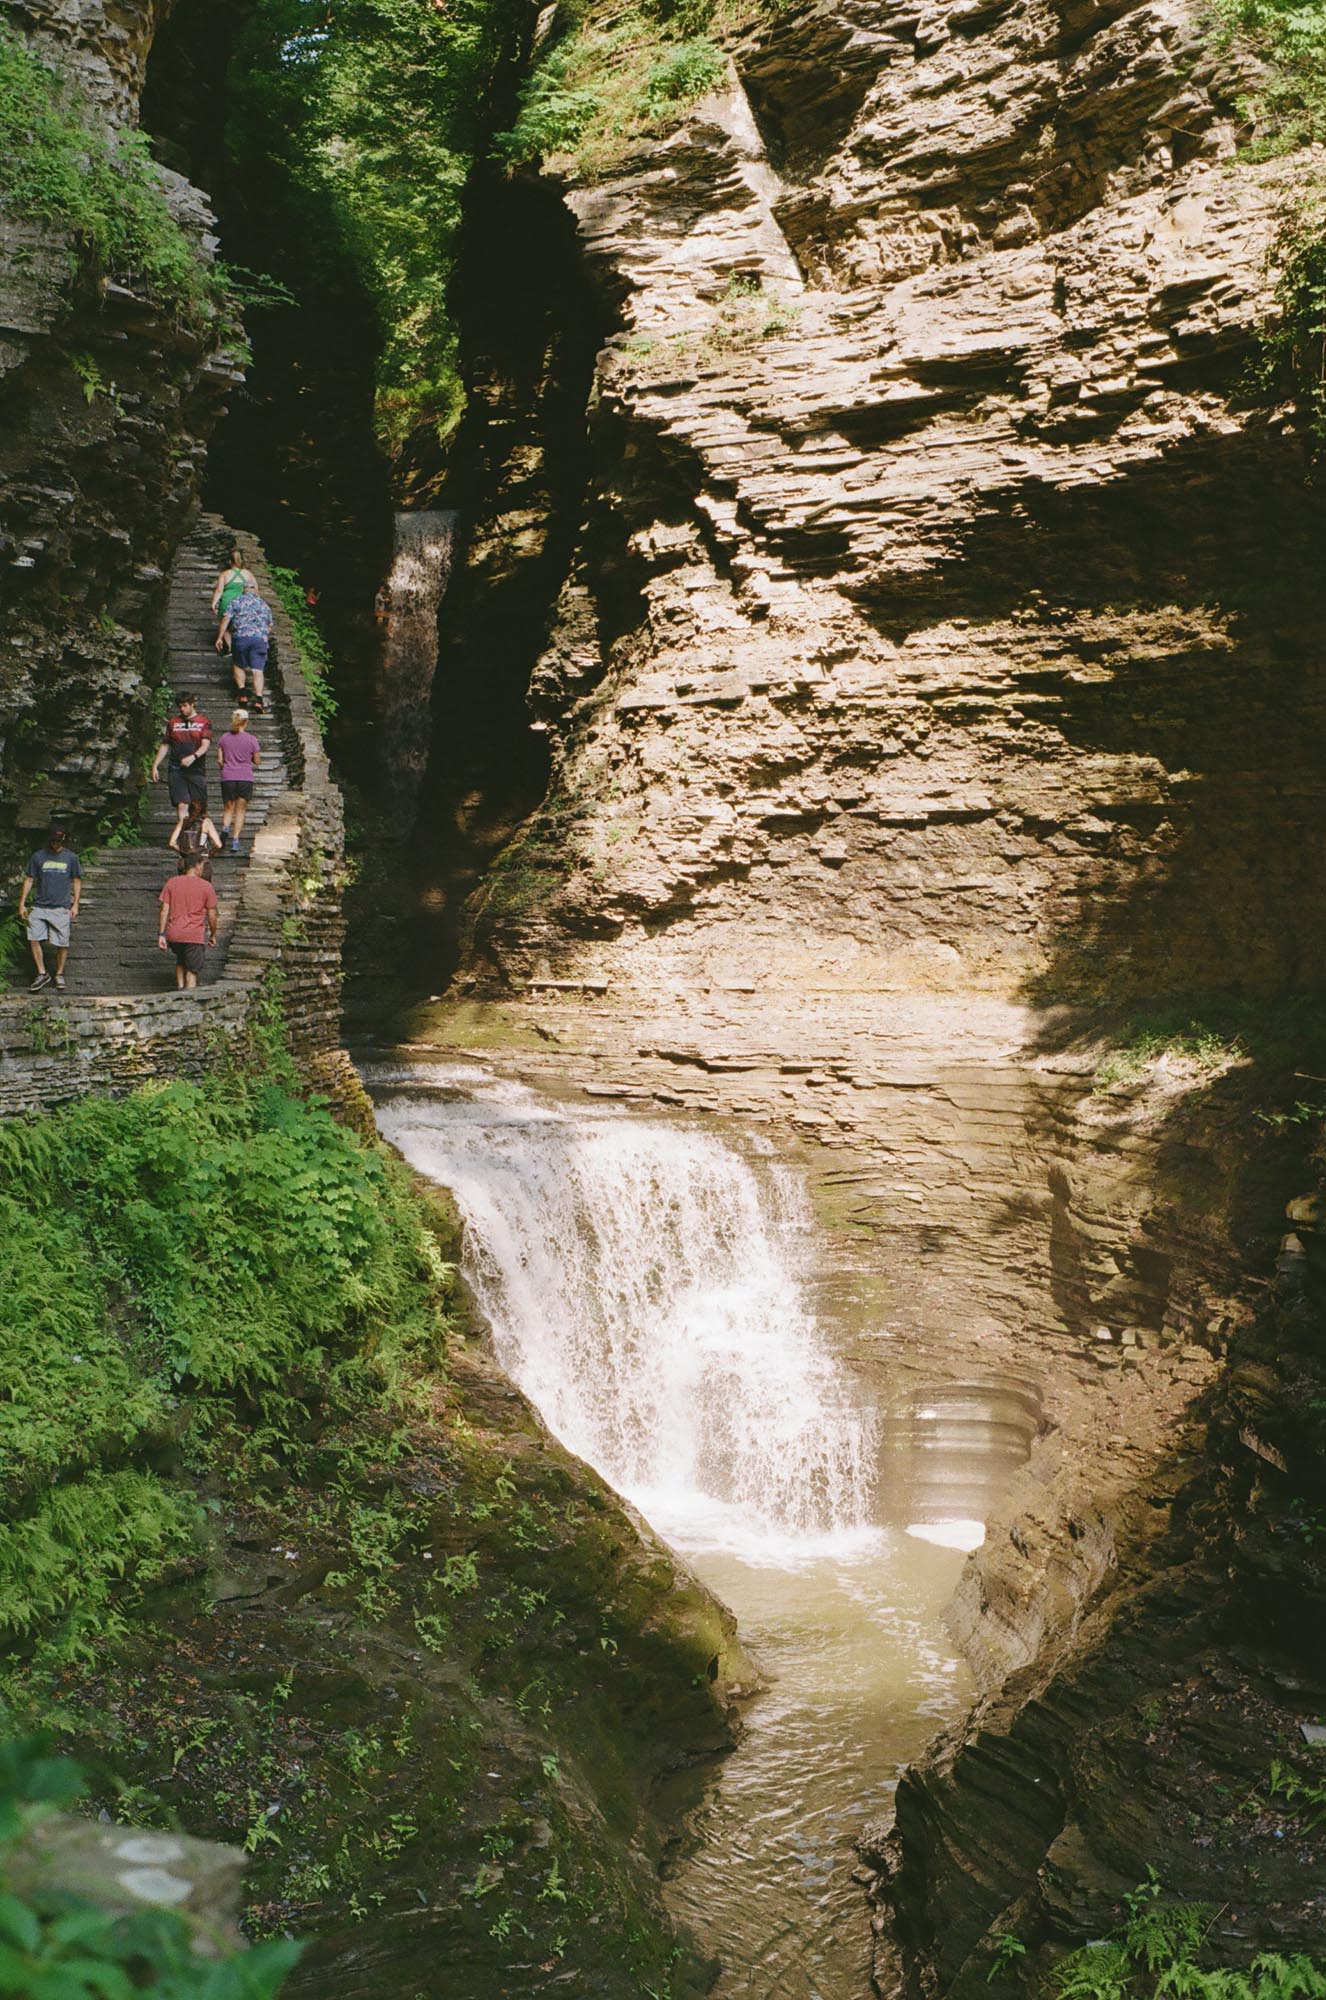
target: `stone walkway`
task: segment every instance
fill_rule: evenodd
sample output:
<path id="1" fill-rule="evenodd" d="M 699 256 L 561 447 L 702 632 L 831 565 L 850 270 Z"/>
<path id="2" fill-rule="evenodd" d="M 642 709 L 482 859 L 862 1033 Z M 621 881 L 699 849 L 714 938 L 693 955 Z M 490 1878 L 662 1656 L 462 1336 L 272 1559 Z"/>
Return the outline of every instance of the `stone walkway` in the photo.
<path id="1" fill-rule="evenodd" d="M 110 851 L 88 868 L 67 970 L 69 996 L 146 994 L 171 989 L 174 983 L 174 959 L 156 946 L 156 903 L 163 883 L 177 867 L 166 846 L 176 813 L 169 801 L 163 766 L 162 780 L 150 787 L 141 845 Z M 172 571 L 168 608 L 168 685 L 171 695 L 186 689 L 213 725 L 213 744 L 228 726 L 235 701 L 228 660 L 214 651 L 216 621 L 209 609 L 212 585 L 234 542 L 229 530 L 217 517 L 206 516 L 180 547 Z M 282 747 L 283 695 L 276 675 L 267 682 L 267 715 L 252 717 L 249 726 L 261 744 L 262 761 L 245 825 L 242 856 L 214 860 L 213 878 L 220 905 L 217 948 L 209 951 L 200 985 L 214 983 L 224 968 L 253 839 L 265 822 L 272 800 L 286 790 L 291 781 Z M 208 809 L 219 831 L 222 811 L 217 748 L 207 758 Z"/>

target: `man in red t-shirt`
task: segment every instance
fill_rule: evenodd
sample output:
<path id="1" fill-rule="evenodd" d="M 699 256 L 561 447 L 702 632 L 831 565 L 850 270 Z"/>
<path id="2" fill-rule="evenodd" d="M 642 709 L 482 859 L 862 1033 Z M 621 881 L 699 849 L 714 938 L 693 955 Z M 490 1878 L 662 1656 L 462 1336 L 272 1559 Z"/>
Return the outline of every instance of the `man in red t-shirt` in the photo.
<path id="1" fill-rule="evenodd" d="M 197 710 L 192 698 L 186 691 L 176 697 L 176 714 L 167 719 L 162 742 L 157 751 L 151 769 L 151 781 L 157 781 L 162 763 L 166 760 L 169 797 L 177 810 L 177 819 L 182 823 L 187 816 L 190 803 L 196 799 L 207 805 L 206 756 L 211 745 L 212 729 L 209 719 Z"/>
<path id="2" fill-rule="evenodd" d="M 206 941 L 214 945 L 217 937 L 218 901 L 215 890 L 202 876 L 203 855 L 195 854 L 189 858 L 185 872 L 168 879 L 160 892 L 159 949 L 173 951 L 176 963 L 176 987 L 182 990 L 195 989 L 203 966 Z"/>

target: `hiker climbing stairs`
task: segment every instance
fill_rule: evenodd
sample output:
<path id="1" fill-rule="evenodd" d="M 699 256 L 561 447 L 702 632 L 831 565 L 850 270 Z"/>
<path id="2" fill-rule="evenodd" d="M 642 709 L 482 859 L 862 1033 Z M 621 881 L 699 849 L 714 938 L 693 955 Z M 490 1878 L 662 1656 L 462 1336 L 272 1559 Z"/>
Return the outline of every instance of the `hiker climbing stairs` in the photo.
<path id="1" fill-rule="evenodd" d="M 164 768 L 160 782 L 149 785 L 140 843 L 98 855 L 85 871 L 81 914 L 74 927 L 67 976 L 70 995 L 127 995 L 174 989 L 174 958 L 157 947 L 157 902 L 163 882 L 176 872 L 176 858 L 167 845 L 177 814 L 169 800 Z M 206 761 L 209 814 L 220 831 L 222 810 L 217 743 L 236 705 L 229 658 L 213 649 L 217 620 L 209 609 L 212 587 L 234 544 L 230 530 L 216 517 L 206 515 L 179 548 L 171 573 L 167 617 L 167 688 L 172 697 L 186 691 L 212 725 L 212 748 Z M 217 946 L 209 951 L 199 986 L 206 987 L 223 972 L 253 838 L 264 824 L 272 801 L 290 782 L 282 746 L 285 699 L 278 672 L 266 682 L 267 714 L 251 716 L 249 727 L 261 745 L 261 762 L 247 816 L 240 857 L 225 853 L 213 861 L 213 882 L 219 901 Z"/>

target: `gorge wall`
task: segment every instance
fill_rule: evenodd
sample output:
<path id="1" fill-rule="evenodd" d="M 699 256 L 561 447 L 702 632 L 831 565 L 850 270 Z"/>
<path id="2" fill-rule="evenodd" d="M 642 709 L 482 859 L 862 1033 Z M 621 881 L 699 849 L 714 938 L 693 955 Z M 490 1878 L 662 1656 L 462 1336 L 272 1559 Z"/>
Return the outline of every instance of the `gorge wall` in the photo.
<path id="1" fill-rule="evenodd" d="M 1321 1915 L 1293 1874 L 1314 1843 L 1295 1825 L 1275 1867 L 1229 1834 L 1230 1796 L 1295 1744 L 1316 1683 L 1285 1623 L 1231 1663 L 1248 1570 L 1230 1557 L 1242 1508 L 1269 1507 L 1290 1535 L 1271 1563 L 1292 1603 L 1302 1588 L 1273 1332 L 1261 1306 L 1282 1205 L 1302 1168 L 1255 1120 L 1305 1054 L 1191 1032 L 1116 1074 L 1101 1056 L 1158 1002 L 1184 1023 L 1263 1016 L 1320 992 L 1322 603 L 1312 552 L 1321 524 L 1295 411 L 1248 400 L 1245 376 L 1274 299 L 1274 244 L 1313 162 L 1242 159 L 1236 104 L 1248 81 L 1181 5 L 850 7 L 827 3 L 769 11 L 728 37 L 728 78 L 672 131 L 623 142 L 612 165 L 548 159 L 614 332 L 600 351 L 588 408 L 589 486 L 530 706 L 553 751 L 550 792 L 468 902 L 458 996 L 501 1003 L 501 1031 L 466 1004 L 410 1017 L 414 1040 L 512 1039 L 523 1074 L 585 1060 L 602 1092 L 761 1120 L 808 1159 L 824 1213 L 872 1272 L 880 1318 L 931 1369 L 1018 1375 L 1043 1398 L 1043 1429 L 955 1603 L 954 1621 L 992 1693 L 970 1728 L 912 1782 L 895 1841 L 867 1843 L 891 1887 L 882 1897 L 882 1988 L 986 1981 L 994 1925 L 1058 1947 L 1108 1929 L 1140 1854 L 1155 1851 L 1175 1889 L 1231 1902 L 1221 1949 L 1310 1940 Z M 1147 1789 L 1133 1783 L 1160 1742 L 1176 1757 Z M 1205 1652 L 1192 1678 L 1172 1670 L 1186 1646 Z M 1078 1742 L 1090 1714 L 1106 1718 L 1088 1756 Z M 1235 1756 L 1228 1719 L 1256 1714 Z"/>
<path id="2" fill-rule="evenodd" d="M 495 896 L 477 911 L 475 961 L 520 979 L 541 963 L 686 993 L 743 979 L 757 953 L 765 988 L 985 992 L 1047 1000 L 1293 980 L 1320 920 L 1320 887 L 1305 860 L 1321 815 L 1314 756 L 1321 607 L 1308 554 L 1317 527 L 1290 412 L 1236 409 L 1232 392 L 1272 298 L 1268 254 L 1303 162 L 1236 163 L 1232 75 L 1222 74 L 1180 8 L 871 10 L 869 29 L 826 8 L 781 11 L 736 46 L 739 82 L 601 182 L 566 187 L 591 267 L 618 306 L 624 330 L 602 352 L 589 425 L 597 465 L 584 528 L 534 694 L 555 743 L 567 882 L 528 911 Z M 820 102 L 827 70 L 850 114 L 835 146 Z M 785 180 L 764 156 L 751 107 L 786 150 Z M 1256 858 L 1272 798 L 1280 853 L 1274 870 Z"/>
<path id="3" fill-rule="evenodd" d="M 229 331 L 215 310 L 186 321 L 156 289 L 127 272 L 107 278 L 66 213 L 10 206 L 0 184 L 0 758 L 0 838 L 41 827 L 52 810 L 67 814 L 82 838 L 137 804 L 139 754 L 147 737 L 168 561 L 195 505 L 208 435 L 239 368 Z M 71 116 L 104 137 L 134 129 L 151 40 L 166 9 L 152 0 L 53 7 L 30 0 L 4 0 L 0 31 L 60 73 Z M 216 244 L 204 198 L 177 174 L 162 177 L 169 211 L 205 266 Z"/>

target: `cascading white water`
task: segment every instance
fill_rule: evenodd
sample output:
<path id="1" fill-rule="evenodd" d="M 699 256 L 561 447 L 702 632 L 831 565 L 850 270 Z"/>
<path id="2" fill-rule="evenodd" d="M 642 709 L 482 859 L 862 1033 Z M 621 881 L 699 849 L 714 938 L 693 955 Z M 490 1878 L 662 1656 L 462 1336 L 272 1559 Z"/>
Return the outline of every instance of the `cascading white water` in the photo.
<path id="1" fill-rule="evenodd" d="M 961 1703 L 962 1672 L 941 1638 L 938 1616 L 962 1557 L 872 1522 L 878 1438 L 806 1304 L 800 1265 L 814 1242 L 799 1185 L 772 1163 L 705 1131 L 616 1108 L 563 1107 L 479 1068 L 370 1071 L 380 1128 L 421 1171 L 452 1189 L 466 1221 L 466 1271 L 491 1321 L 500 1356 L 554 1430 L 625 1493 L 731 1606 L 770 1683 L 694 1824 L 695 1846 L 671 1868 L 665 1890 L 672 1910 L 725 1964 L 713 2000 L 857 2000 L 868 1987 L 869 1928 L 852 1872 L 861 1820 L 884 1805 L 903 1766 Z M 905 1434 L 913 1457 L 930 1441 L 913 1423 Z"/>
<path id="2" fill-rule="evenodd" d="M 426 766 L 431 736 L 430 703 L 438 656 L 438 613 L 450 576 L 457 515 L 451 509 L 396 512 L 392 566 L 387 579 L 383 649 L 383 755 L 405 818 L 410 820 Z"/>
<path id="3" fill-rule="evenodd" d="M 752 1161 L 713 1135 L 620 1113 L 565 1114 L 518 1087 L 487 1082 L 481 1094 L 450 1104 L 440 1120 L 436 1099 L 392 1098 L 379 1105 L 379 1125 L 414 1165 L 452 1190 L 465 1218 L 468 1274 L 492 1326 L 499 1356 L 556 1433 L 674 1538 L 786 1559 L 789 1542 L 813 1550 L 859 1537 L 869 1520 L 874 1433 L 803 1303 L 795 1258 L 807 1221 L 799 1189 L 774 1167 Z"/>

